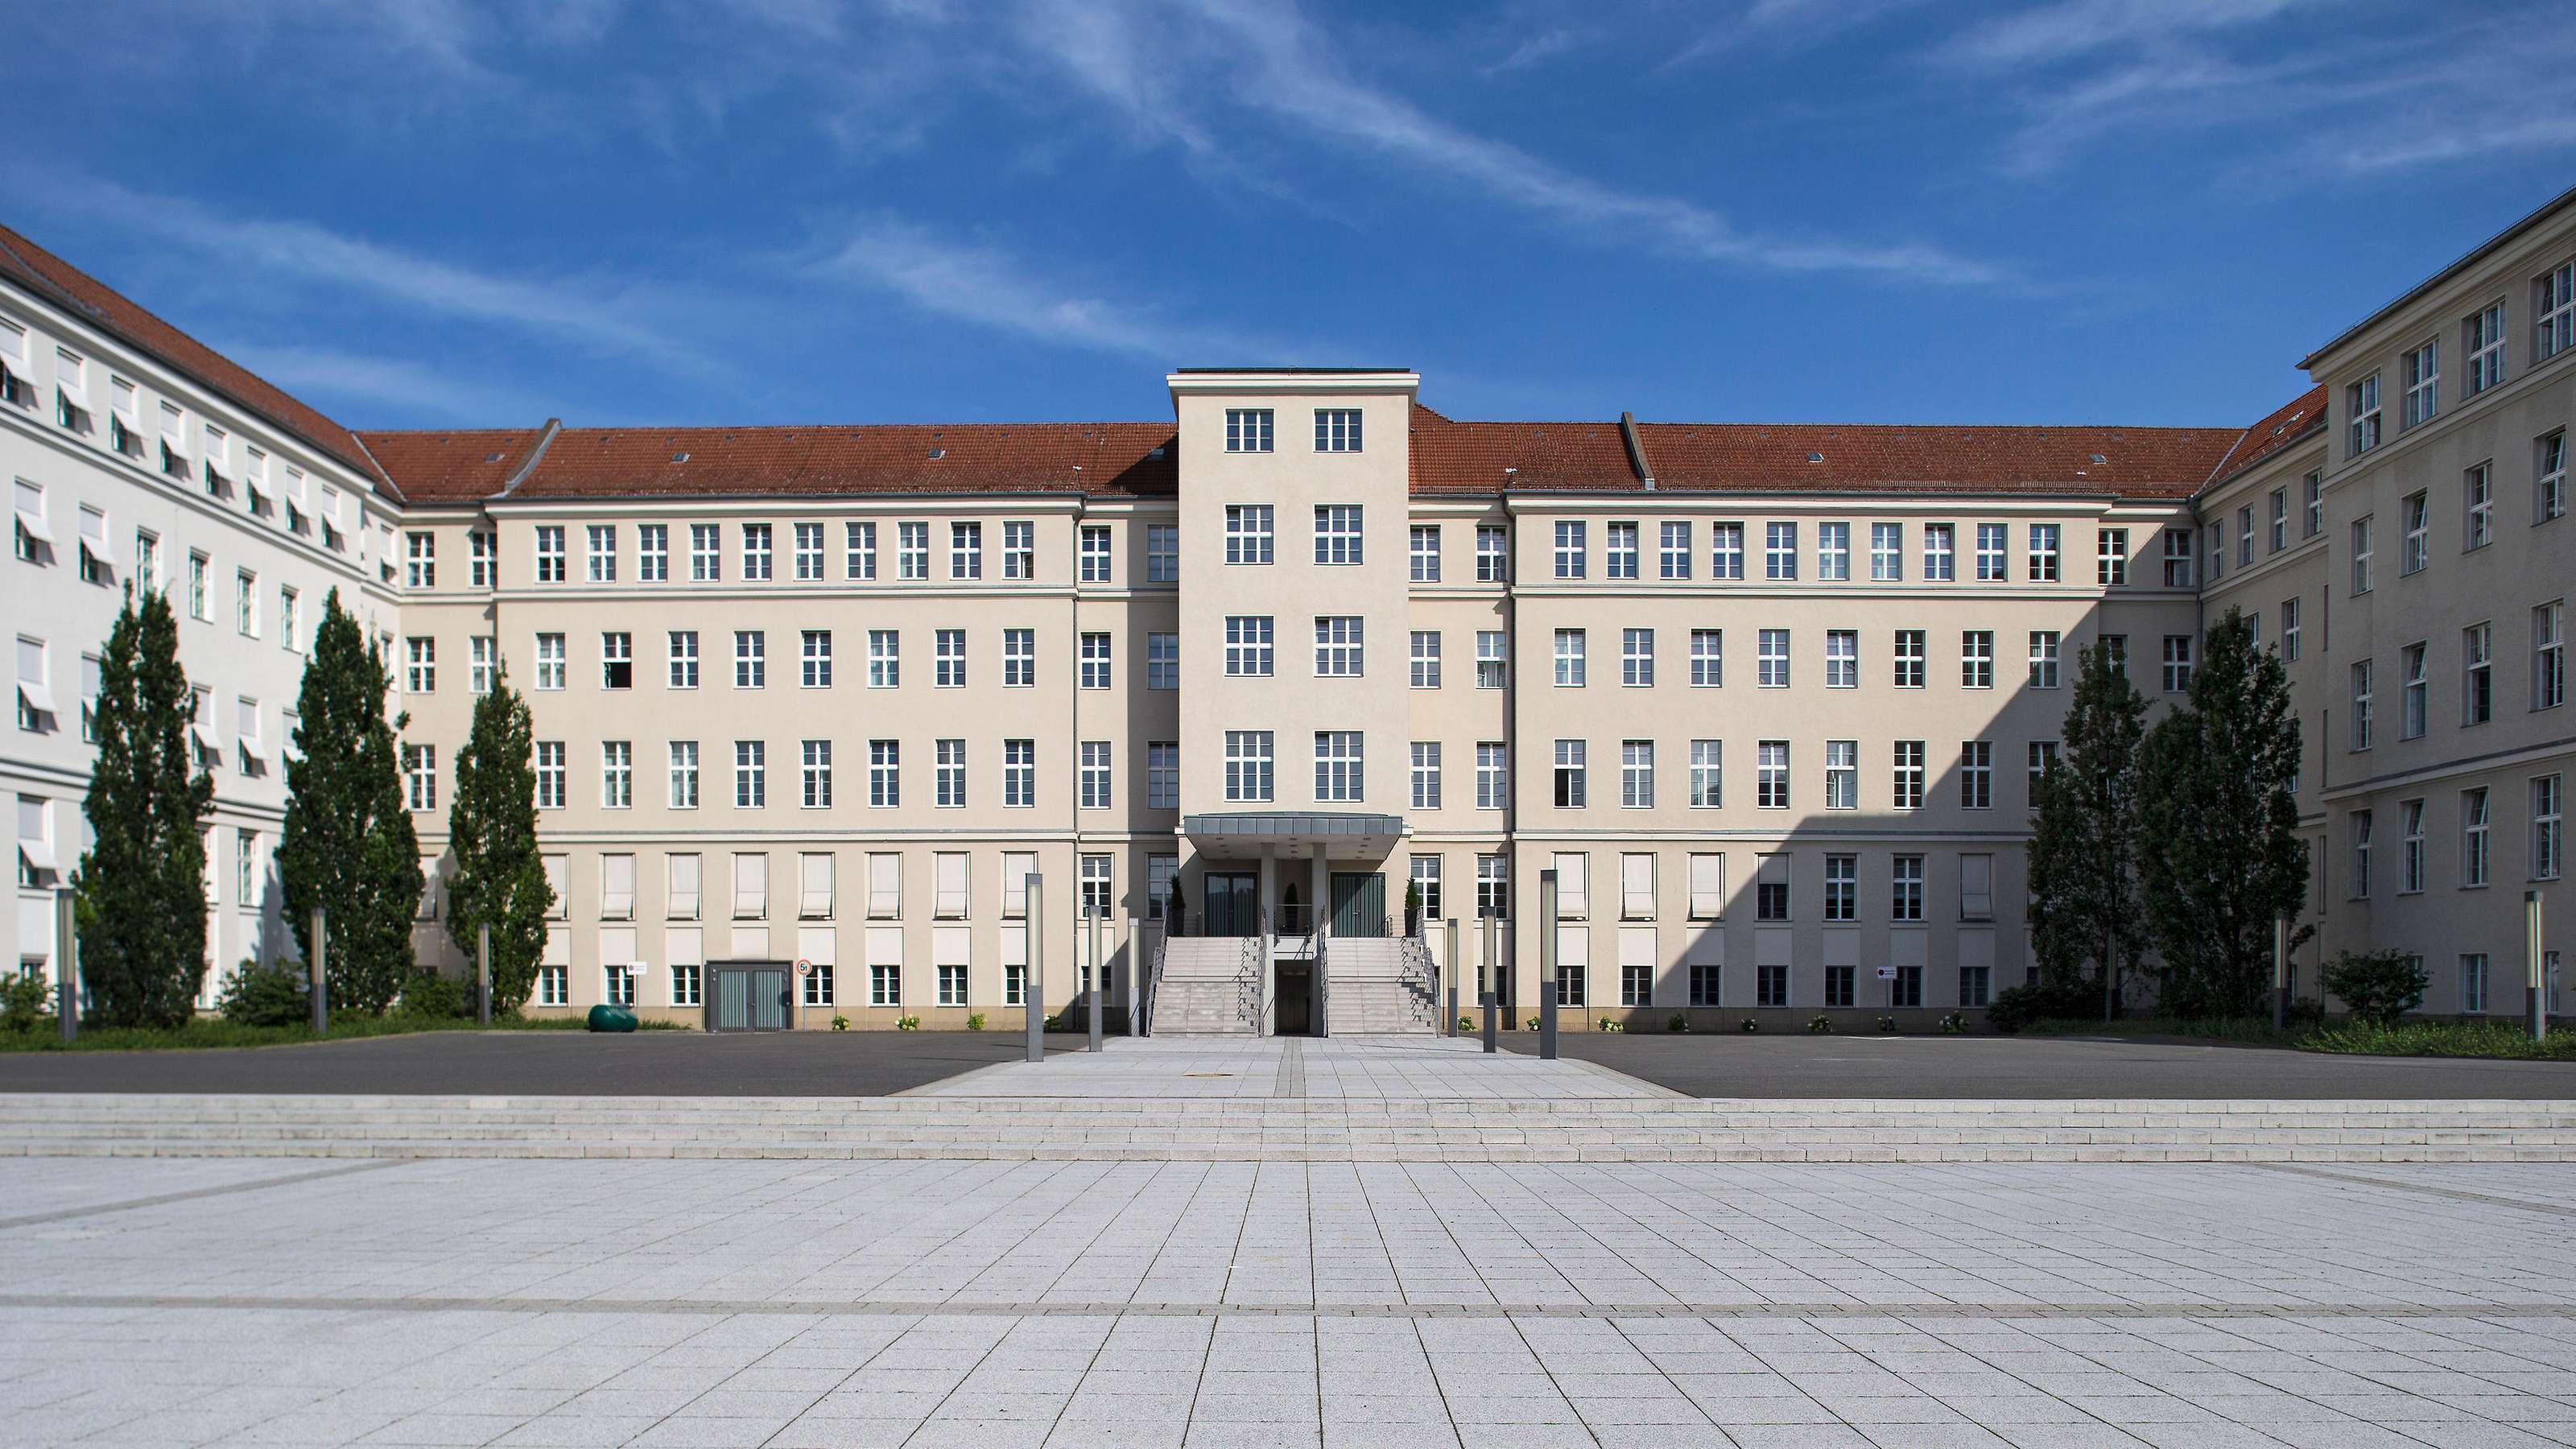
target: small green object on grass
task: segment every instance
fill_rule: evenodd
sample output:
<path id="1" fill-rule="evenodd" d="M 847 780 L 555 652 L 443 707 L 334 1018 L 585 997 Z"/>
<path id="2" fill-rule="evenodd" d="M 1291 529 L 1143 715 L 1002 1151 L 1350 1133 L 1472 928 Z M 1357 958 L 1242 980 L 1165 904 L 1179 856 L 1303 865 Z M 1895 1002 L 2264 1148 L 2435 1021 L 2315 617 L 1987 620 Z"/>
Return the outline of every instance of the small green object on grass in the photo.
<path id="1" fill-rule="evenodd" d="M 633 1012 L 621 1007 L 601 1003 L 590 1008 L 586 1018 L 587 1030 L 594 1032 L 634 1032 L 638 1027 L 638 1021 Z"/>

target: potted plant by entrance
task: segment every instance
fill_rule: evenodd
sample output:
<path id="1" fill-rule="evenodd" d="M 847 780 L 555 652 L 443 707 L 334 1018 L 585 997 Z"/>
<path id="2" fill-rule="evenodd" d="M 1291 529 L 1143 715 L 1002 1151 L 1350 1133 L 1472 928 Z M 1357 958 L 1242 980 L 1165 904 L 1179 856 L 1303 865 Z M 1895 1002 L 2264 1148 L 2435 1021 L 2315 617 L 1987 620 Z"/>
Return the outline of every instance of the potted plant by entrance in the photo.
<path id="1" fill-rule="evenodd" d="M 1418 883 L 1408 880 L 1404 899 L 1404 934 L 1408 937 L 1420 936 L 1421 926 L 1422 898 Z"/>
<path id="2" fill-rule="evenodd" d="M 1180 881 L 1176 878 L 1171 882 L 1166 910 L 1167 918 L 1167 935 L 1178 937 L 1187 934 L 1184 927 L 1186 903 Z"/>
<path id="3" fill-rule="evenodd" d="M 1281 895 L 1280 908 L 1281 917 L 1276 928 L 1278 934 L 1301 934 L 1301 923 L 1299 917 L 1300 896 L 1297 884 L 1291 880 L 1285 887 Z"/>

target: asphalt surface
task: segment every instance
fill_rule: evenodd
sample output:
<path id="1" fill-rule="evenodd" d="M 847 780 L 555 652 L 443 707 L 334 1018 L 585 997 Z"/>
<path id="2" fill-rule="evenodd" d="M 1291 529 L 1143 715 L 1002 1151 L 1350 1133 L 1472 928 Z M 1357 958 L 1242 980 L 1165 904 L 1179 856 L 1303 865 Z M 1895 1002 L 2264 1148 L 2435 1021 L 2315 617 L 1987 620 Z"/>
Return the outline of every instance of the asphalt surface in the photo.
<path id="1" fill-rule="evenodd" d="M 1020 1032 L 789 1032 L 745 1034 L 664 1031 L 621 1034 L 451 1031 L 335 1042 L 234 1049 L 0 1053 L 0 1091 L 377 1094 L 832 1096 L 888 1095 L 999 1062 L 1021 1059 L 1026 1048 Z M 1049 1035 L 1048 1052 L 1081 1051 L 1087 1042 L 1082 1035 Z"/>
<path id="2" fill-rule="evenodd" d="M 1694 1097 L 1795 1098 L 1842 1097 L 1923 1099 L 2230 1098 L 2275 1099 L 2576 1098 L 2576 1063 L 2323 1055 L 2280 1048 L 2078 1037 L 1666 1034 L 1567 1032 L 1560 1037 L 1560 1055 L 1590 1061 Z M 1504 1049 L 1534 1054 L 1539 1049 L 1535 1032 L 1503 1033 Z"/>

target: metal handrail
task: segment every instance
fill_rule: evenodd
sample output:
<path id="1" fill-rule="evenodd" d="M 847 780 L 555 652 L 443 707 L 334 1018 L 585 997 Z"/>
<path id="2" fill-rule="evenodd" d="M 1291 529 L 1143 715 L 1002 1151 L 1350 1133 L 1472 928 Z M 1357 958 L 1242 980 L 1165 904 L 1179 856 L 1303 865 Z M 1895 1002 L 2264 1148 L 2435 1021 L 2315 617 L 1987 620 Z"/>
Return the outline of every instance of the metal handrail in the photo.
<path id="1" fill-rule="evenodd" d="M 1170 935 L 1168 929 L 1156 935 L 1152 965 L 1140 1002 L 1135 1005 L 1140 1015 L 1140 1034 L 1149 1037 L 1153 1034 L 1153 1017 L 1163 979 Z"/>

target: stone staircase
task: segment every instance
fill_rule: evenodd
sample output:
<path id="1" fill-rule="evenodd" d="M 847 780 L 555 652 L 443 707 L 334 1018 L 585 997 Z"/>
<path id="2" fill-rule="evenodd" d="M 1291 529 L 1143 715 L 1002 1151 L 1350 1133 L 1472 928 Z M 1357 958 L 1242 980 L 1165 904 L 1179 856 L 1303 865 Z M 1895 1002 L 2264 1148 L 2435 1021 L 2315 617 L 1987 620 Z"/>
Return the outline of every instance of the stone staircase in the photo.
<path id="1" fill-rule="evenodd" d="M 1420 943 L 1404 937 L 1330 937 L 1325 948 L 1325 965 L 1329 978 L 1329 1034 L 1334 1035 L 1435 1035 L 1438 1029 L 1438 1006 L 1432 999 L 1433 963 Z"/>
<path id="2" fill-rule="evenodd" d="M 2278 1162 L 2576 1161 L 2576 1101 L 1811 1100 L 1646 1098 L 1530 1099 L 1011 1097 L 761 1098 L 18 1094 L 0 1095 L 0 1156 L 244 1156 L 340 1158 L 933 1158 L 1124 1161 L 1795 1162 Z"/>
<path id="3" fill-rule="evenodd" d="M 1248 1035 L 1256 1032 L 1259 1007 L 1258 938 L 1186 937 L 1171 938 L 1162 946 L 1161 971 L 1148 1023 L 1155 1037 L 1195 1035 Z"/>

